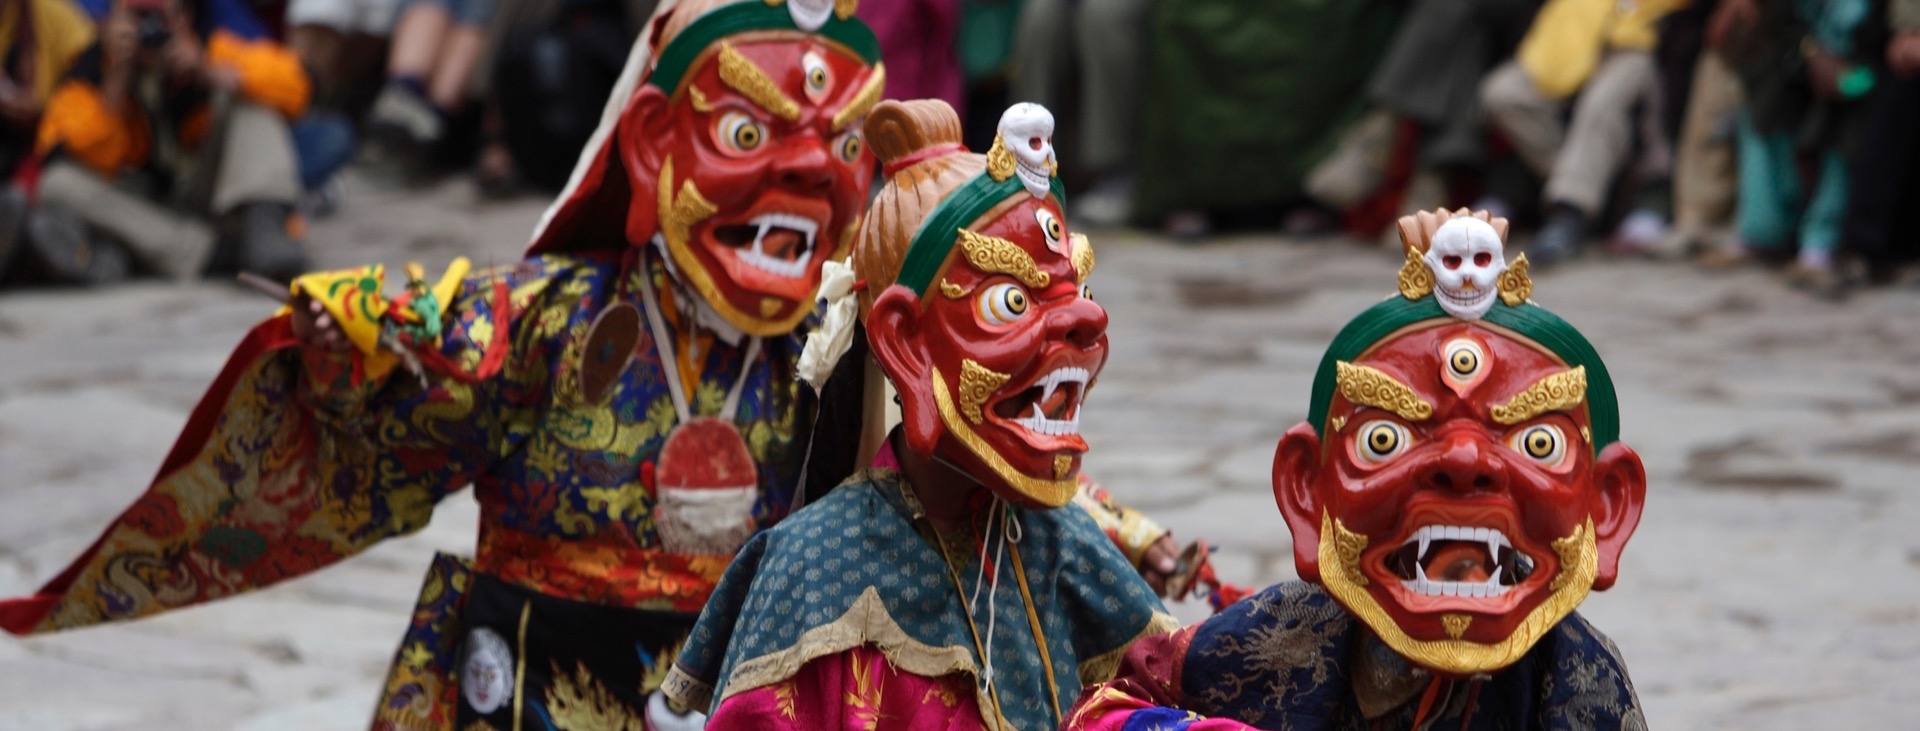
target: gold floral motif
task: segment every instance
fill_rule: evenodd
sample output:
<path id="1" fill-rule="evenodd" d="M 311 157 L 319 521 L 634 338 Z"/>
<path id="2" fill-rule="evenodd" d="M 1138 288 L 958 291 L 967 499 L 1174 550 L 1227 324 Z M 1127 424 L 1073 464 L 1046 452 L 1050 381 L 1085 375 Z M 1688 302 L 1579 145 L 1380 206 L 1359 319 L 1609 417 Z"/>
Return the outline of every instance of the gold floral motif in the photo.
<path id="1" fill-rule="evenodd" d="M 1015 174 L 1018 163 L 1011 151 L 1007 149 L 1000 137 L 996 135 L 987 154 L 987 171 L 990 177 L 997 182 L 1004 181 L 1011 177 Z"/>
<path id="2" fill-rule="evenodd" d="M 1503 303 L 1516 308 L 1529 300 L 1533 289 L 1533 284 L 1530 277 L 1530 264 L 1522 252 L 1495 281 Z"/>
<path id="3" fill-rule="evenodd" d="M 760 307 L 762 318 L 772 318 L 785 305 L 785 301 L 776 297 L 765 297 L 762 301 Z"/>
<path id="4" fill-rule="evenodd" d="M 1472 621 L 1472 616 L 1462 613 L 1448 613 L 1442 615 L 1441 619 L 1444 631 L 1449 638 L 1457 640 L 1462 638 Z"/>
<path id="5" fill-rule="evenodd" d="M 1361 555 L 1370 541 L 1366 536 L 1349 531 L 1338 519 L 1334 519 L 1332 535 L 1335 554 L 1340 565 L 1356 586 L 1367 586 L 1369 581 L 1359 567 Z"/>
<path id="6" fill-rule="evenodd" d="M 875 64 L 867 80 L 860 90 L 832 118 L 832 129 L 838 132 L 863 119 L 882 98 L 886 76 L 884 64 Z"/>
<path id="7" fill-rule="evenodd" d="M 925 705 L 937 700 L 945 707 L 950 709 L 956 707 L 958 703 L 958 697 L 947 685 L 942 684 L 928 689 L 921 700 L 921 704 Z"/>
<path id="8" fill-rule="evenodd" d="M 794 680 L 790 678 L 773 686 L 777 708 L 782 715 L 789 720 L 797 720 L 796 694 L 796 685 Z"/>
<path id="9" fill-rule="evenodd" d="M 1071 236 L 1071 260 L 1077 276 L 1077 283 L 1085 283 L 1095 267 L 1095 255 L 1089 239 L 1086 235 L 1074 232 Z"/>
<path id="10" fill-rule="evenodd" d="M 564 672 L 557 663 L 550 662 L 552 682 L 546 693 L 547 707 L 553 726 L 561 731 L 647 731 L 643 721 L 593 677 L 584 664 L 576 661 L 572 675 Z"/>
<path id="11" fill-rule="evenodd" d="M 1597 551 L 1591 518 L 1572 534 L 1553 543 L 1561 558 L 1560 572 L 1550 586 L 1550 595 L 1522 619 L 1510 636 L 1488 645 L 1459 639 L 1421 641 L 1406 634 L 1360 581 L 1364 579 L 1340 560 L 1340 550 L 1333 541 L 1321 540 L 1319 554 L 1323 585 L 1340 603 L 1361 620 L 1394 651 L 1425 668 L 1452 675 L 1467 675 L 1492 672 L 1511 665 L 1585 599 L 1597 574 Z M 1323 511 L 1322 536 L 1343 532 L 1331 515 Z"/>
<path id="12" fill-rule="evenodd" d="M 976 425 L 983 423 L 982 405 L 1010 379 L 1010 375 L 995 372 L 970 359 L 963 359 L 960 381 L 958 385 L 960 407 L 970 422 Z"/>
<path id="13" fill-rule="evenodd" d="M 880 666 L 885 657 L 875 652 L 867 661 L 863 662 L 856 657 L 852 666 L 855 688 L 844 695 L 844 702 L 851 708 L 853 717 L 864 731 L 875 731 L 881 715 L 880 710 L 884 702 L 884 688 L 879 678 L 883 670 Z"/>
<path id="14" fill-rule="evenodd" d="M 942 293 L 949 299 L 958 299 L 964 297 L 968 291 L 965 288 L 946 279 L 942 278 L 939 285 Z"/>
<path id="15" fill-rule="evenodd" d="M 1398 274 L 1399 292 L 1408 300 L 1417 300 L 1427 296 L 1433 291 L 1435 280 L 1433 274 L 1424 261 L 1420 252 L 1412 247 L 1407 247 L 1404 263 Z"/>
<path id="16" fill-rule="evenodd" d="M 790 121 L 797 120 L 801 114 L 798 103 L 781 91 L 778 84 L 757 65 L 740 53 L 730 44 L 722 43 L 718 55 L 719 74 L 724 83 L 770 113 Z"/>
<path id="17" fill-rule="evenodd" d="M 1354 404 L 1381 408 L 1411 421 L 1424 421 L 1433 415 L 1434 407 L 1409 387 L 1384 372 L 1369 366 L 1340 361 L 1336 365 L 1336 381 L 1339 392 L 1348 401 Z"/>
<path id="18" fill-rule="evenodd" d="M 1024 249 L 1010 241 L 977 233 L 961 227 L 958 231 L 960 246 L 969 262 L 975 269 L 987 274 L 1002 273 L 1012 276 L 1032 288 L 1045 288 L 1050 282 L 1050 274 L 1039 269 L 1035 261 Z"/>
<path id="19" fill-rule="evenodd" d="M 1505 404 L 1493 406 L 1490 411 L 1491 417 L 1498 423 L 1511 426 L 1544 413 L 1569 409 L 1584 402 L 1587 383 L 1584 366 L 1577 366 L 1572 369 L 1551 375 L 1541 379 L 1510 399 Z"/>
<path id="20" fill-rule="evenodd" d="M 692 107 L 695 111 L 702 113 L 711 113 L 714 109 L 702 90 L 695 86 L 688 86 L 687 89 Z"/>
<path id="21" fill-rule="evenodd" d="M 662 166 L 659 183 L 658 202 L 662 231 L 671 243 L 685 244 L 693 225 L 716 214 L 719 209 L 700 193 L 691 179 L 685 181 L 677 197 L 673 193 L 672 185 L 674 164 L 670 156 Z"/>
<path id="22" fill-rule="evenodd" d="M 1061 480 L 1065 479 L 1072 469 L 1072 457 L 1065 455 L 1056 455 L 1053 465 L 1055 480 Z"/>
<path id="23" fill-rule="evenodd" d="M 835 14 L 839 19 L 844 20 L 852 17 L 856 14 L 858 5 L 858 0 L 835 0 Z"/>
<path id="24" fill-rule="evenodd" d="M 1344 431 L 1344 427 L 1348 421 L 1347 417 L 1332 417 L 1331 422 L 1334 431 L 1337 432 Z"/>

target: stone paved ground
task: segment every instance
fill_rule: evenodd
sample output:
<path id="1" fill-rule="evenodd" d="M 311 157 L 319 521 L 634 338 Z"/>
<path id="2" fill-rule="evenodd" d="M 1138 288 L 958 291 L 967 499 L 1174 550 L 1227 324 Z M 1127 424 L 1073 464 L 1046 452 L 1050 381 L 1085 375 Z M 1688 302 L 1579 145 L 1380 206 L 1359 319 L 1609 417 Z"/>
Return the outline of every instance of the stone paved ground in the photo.
<path id="1" fill-rule="evenodd" d="M 1593 260 L 1538 278 L 1536 296 L 1586 331 L 1609 361 L 1621 391 L 1625 439 L 1643 454 L 1652 482 L 1645 520 L 1623 562 L 1621 584 L 1583 607 L 1625 652 L 1654 729 L 1911 728 L 1920 711 L 1920 405 L 1920 293 L 1872 292 L 1839 306 L 1805 299 L 1754 271 L 1711 277 L 1684 267 Z M 1260 585 L 1293 576 L 1288 537 L 1268 494 L 1271 449 L 1279 434 L 1304 417 L 1311 370 L 1339 324 L 1392 289 L 1395 258 L 1371 248 L 1244 238 L 1184 249 L 1147 236 L 1102 235 L 1095 295 L 1112 310 L 1114 355 L 1089 408 L 1090 469 L 1126 500 L 1150 510 L 1183 537 L 1205 536 L 1220 544 L 1219 569 L 1231 581 Z M 361 727 L 431 551 L 470 549 L 477 511 L 463 495 L 442 506 L 432 527 L 308 579 L 168 617 L 23 641 L 0 636 L 0 729 L 346 729 Z M 0 596 L 29 592 L 80 550 L 147 482 L 197 397 L 241 332 L 272 308 L 263 298 L 227 286 L 143 284 L 99 293 L 36 292 L 0 294 Z M 359 195 L 344 215 L 313 226 L 321 267 L 418 258 L 434 269 L 458 252 L 502 262 L 518 255 L 541 202 L 479 205 L 461 184 L 416 193 Z"/>

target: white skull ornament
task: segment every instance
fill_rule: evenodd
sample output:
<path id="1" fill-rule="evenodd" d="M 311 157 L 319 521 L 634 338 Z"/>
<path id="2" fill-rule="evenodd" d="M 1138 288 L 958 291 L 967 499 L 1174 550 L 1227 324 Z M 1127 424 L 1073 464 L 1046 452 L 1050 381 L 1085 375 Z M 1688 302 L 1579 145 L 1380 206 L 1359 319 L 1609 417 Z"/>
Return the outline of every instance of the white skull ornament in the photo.
<path id="1" fill-rule="evenodd" d="M 1449 219 L 1436 230 L 1423 260 L 1434 276 L 1436 300 L 1447 313 L 1462 320 L 1478 320 L 1490 310 L 1498 293 L 1498 279 L 1507 269 L 1502 240 L 1491 224 L 1477 218 L 1461 216 Z"/>
<path id="2" fill-rule="evenodd" d="M 788 10 L 797 27 L 806 32 L 817 32 L 827 21 L 834 8 L 834 0 L 788 0 Z"/>
<path id="3" fill-rule="evenodd" d="M 1017 163 L 1016 172 L 1024 186 L 1034 198 L 1044 198 L 1049 192 L 1051 178 L 1057 166 L 1057 160 L 1053 140 L 1055 124 L 1054 117 L 1043 105 L 1022 102 L 1008 108 L 999 122 L 998 129 L 1001 144 L 1013 154 Z"/>

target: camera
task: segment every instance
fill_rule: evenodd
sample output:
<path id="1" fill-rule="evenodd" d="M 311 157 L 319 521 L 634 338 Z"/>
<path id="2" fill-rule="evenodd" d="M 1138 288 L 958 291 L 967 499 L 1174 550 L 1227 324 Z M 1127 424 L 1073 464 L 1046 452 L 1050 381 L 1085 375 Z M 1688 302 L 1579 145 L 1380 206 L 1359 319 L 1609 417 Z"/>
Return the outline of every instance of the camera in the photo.
<path id="1" fill-rule="evenodd" d="M 169 22 L 164 10 L 152 9 L 138 11 L 135 18 L 140 47 L 144 49 L 156 49 L 166 46 L 172 38 Z"/>

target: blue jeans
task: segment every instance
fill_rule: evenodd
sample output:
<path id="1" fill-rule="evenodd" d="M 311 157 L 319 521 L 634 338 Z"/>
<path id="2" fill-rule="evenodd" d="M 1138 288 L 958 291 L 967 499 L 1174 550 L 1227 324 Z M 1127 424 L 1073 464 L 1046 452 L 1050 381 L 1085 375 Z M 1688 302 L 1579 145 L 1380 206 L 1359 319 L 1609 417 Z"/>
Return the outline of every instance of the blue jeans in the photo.
<path id="1" fill-rule="evenodd" d="M 307 115 L 289 125 L 298 164 L 298 174 L 303 189 L 312 190 L 322 185 L 353 159 L 356 146 L 356 136 L 352 125 L 343 115 L 329 112 L 315 112 Z"/>

